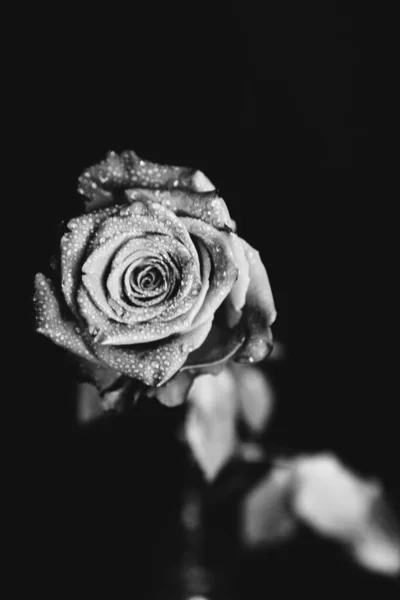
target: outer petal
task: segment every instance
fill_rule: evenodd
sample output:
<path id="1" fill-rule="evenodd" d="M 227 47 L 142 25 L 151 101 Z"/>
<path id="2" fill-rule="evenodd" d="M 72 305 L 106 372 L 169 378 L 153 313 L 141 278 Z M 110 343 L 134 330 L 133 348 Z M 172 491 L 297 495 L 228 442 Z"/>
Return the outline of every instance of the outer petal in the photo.
<path id="1" fill-rule="evenodd" d="M 194 172 L 191 182 L 191 186 L 195 191 L 206 192 L 210 191 L 215 190 L 215 187 L 209 179 L 205 175 L 205 174 L 198 170 Z"/>
<path id="2" fill-rule="evenodd" d="M 118 209 L 110 208 L 72 219 L 68 224 L 69 231 L 61 238 L 61 261 L 62 289 L 67 305 L 77 317 L 75 298 L 77 288 L 80 282 L 80 272 L 86 256 L 88 242 L 101 223 L 113 214 Z"/>
<path id="3" fill-rule="evenodd" d="M 85 336 L 85 341 L 89 344 L 94 355 L 102 362 L 119 372 L 133 378 L 141 381 L 147 385 L 159 387 L 171 379 L 180 369 L 185 362 L 189 354 L 204 342 L 212 326 L 212 322 L 210 321 L 189 332 L 179 335 L 171 336 L 163 341 L 152 344 L 140 344 L 129 346 L 105 346 L 91 340 L 89 335 Z"/>
<path id="4" fill-rule="evenodd" d="M 242 244 L 249 267 L 249 275 L 250 281 L 246 295 L 246 299 L 242 317 L 237 325 L 232 329 L 223 329 L 214 325 L 211 332 L 202 347 L 188 357 L 183 369 L 204 368 L 219 364 L 223 364 L 232 358 L 244 362 L 257 362 L 265 358 L 272 349 L 272 335 L 270 327 L 276 317 L 276 313 L 268 277 L 258 252 L 241 239 Z M 228 311 L 233 307 L 228 305 Z"/>
<path id="5" fill-rule="evenodd" d="M 101 207 L 112 205 L 119 201 L 121 196 L 120 191 L 136 187 L 144 187 L 152 189 L 167 188 L 178 188 L 197 191 L 209 191 L 215 188 L 203 173 L 187 167 L 167 166 L 142 160 L 132 151 L 124 151 L 119 155 L 114 152 L 109 152 L 105 160 L 100 163 L 89 168 L 80 176 L 79 181 L 78 191 L 85 196 L 86 208 L 88 212 Z"/>
<path id="6" fill-rule="evenodd" d="M 229 237 L 229 241 L 231 249 L 239 270 L 238 278 L 233 287 L 225 302 L 226 314 L 228 327 L 232 327 L 238 324 L 242 315 L 242 309 L 245 304 L 248 287 L 250 282 L 249 271 L 249 267 L 242 241 L 240 238 L 233 233 L 231 233 Z"/>
<path id="7" fill-rule="evenodd" d="M 238 402 L 241 417 L 253 434 L 261 434 L 265 429 L 272 414 L 275 404 L 275 392 L 273 386 L 265 374 L 260 368 L 247 365 L 238 364 L 231 362 L 229 367 L 235 379 L 236 385 L 236 395 Z"/>
<path id="8" fill-rule="evenodd" d="M 228 209 L 223 199 L 219 197 L 215 191 L 203 192 L 193 192 L 177 190 L 171 191 L 163 191 L 157 196 L 161 205 L 166 207 L 171 210 L 178 216 L 185 216 L 198 219 L 218 229 L 229 230 L 234 230 L 234 223 L 230 217 Z"/>
<path id="9" fill-rule="evenodd" d="M 39 273 L 35 279 L 35 292 L 34 299 L 36 311 L 36 328 L 38 332 L 48 337 L 55 343 L 77 355 L 92 361 L 97 361 L 95 357 L 88 349 L 80 336 L 80 330 L 75 323 L 64 319 L 61 314 L 59 301 L 57 298 L 53 284 L 43 274 Z"/>
<path id="10" fill-rule="evenodd" d="M 132 237 L 146 233 L 161 233 L 176 238 L 182 242 L 195 259 L 196 252 L 191 239 L 187 231 L 175 214 L 167 208 L 158 203 L 155 195 L 145 190 L 135 190 L 134 198 L 129 200 L 130 203 L 120 207 L 116 216 L 106 221 L 103 227 L 98 230 L 95 241 L 95 247 L 101 246 L 108 238 L 112 238 L 119 234 L 130 233 Z"/>
<path id="11" fill-rule="evenodd" d="M 244 328 L 246 333 L 246 340 L 243 346 L 235 357 L 235 360 L 257 362 L 264 359 L 272 350 L 272 335 L 270 327 L 276 319 L 276 312 L 271 289 L 267 273 L 258 252 L 251 247 L 248 243 L 242 240 L 249 266 L 249 271 L 250 281 L 246 297 L 246 302 L 243 313 L 241 324 Z"/>
<path id="12" fill-rule="evenodd" d="M 208 292 L 201 309 L 194 320 L 193 325 L 195 326 L 212 318 L 215 312 L 225 299 L 230 292 L 234 283 L 238 276 L 238 268 L 235 262 L 228 240 L 228 234 L 219 231 L 207 224 L 196 219 L 186 218 L 182 217 L 181 220 L 189 232 L 195 239 L 198 244 L 206 249 L 210 258 L 212 265 L 214 274 L 211 278 Z"/>

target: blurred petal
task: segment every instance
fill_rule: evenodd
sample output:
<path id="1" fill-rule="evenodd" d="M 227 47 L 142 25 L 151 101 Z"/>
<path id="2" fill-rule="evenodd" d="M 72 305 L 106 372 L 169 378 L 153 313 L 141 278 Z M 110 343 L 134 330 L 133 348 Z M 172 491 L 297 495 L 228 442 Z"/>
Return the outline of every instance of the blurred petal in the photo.
<path id="1" fill-rule="evenodd" d="M 242 365 L 233 363 L 228 366 L 232 371 L 236 384 L 236 392 L 239 404 L 241 417 L 252 432 L 257 433 L 264 431 L 268 421 L 271 417 L 275 402 L 275 393 L 273 387 L 264 373 L 258 368 L 247 365 Z"/>
<path id="2" fill-rule="evenodd" d="M 243 346 L 235 357 L 235 360 L 257 362 L 262 360 L 272 351 L 272 333 L 270 328 L 276 317 L 276 312 L 268 276 L 264 266 L 261 261 L 259 253 L 243 240 L 242 241 L 249 265 L 249 271 L 250 281 L 246 297 L 246 302 L 243 311 L 243 315 L 242 322 L 246 332 L 246 341 Z"/>
<path id="3" fill-rule="evenodd" d="M 89 382 L 95 385 L 100 394 L 103 394 L 107 389 L 115 387 L 118 381 L 124 377 L 121 374 L 103 364 L 99 364 L 92 361 L 80 359 L 79 364 L 79 381 L 84 381 Z"/>
<path id="4" fill-rule="evenodd" d="M 235 397 L 235 381 L 232 375 L 228 370 L 224 370 L 218 375 L 200 375 L 194 382 L 189 394 L 189 411 L 185 426 L 186 437 L 192 452 L 208 481 L 213 480 L 226 462 L 233 456 L 237 447 L 236 424 L 235 420 L 237 408 Z"/>
<path id="5" fill-rule="evenodd" d="M 43 274 L 39 273 L 35 279 L 35 292 L 34 299 L 36 314 L 36 331 L 48 337 L 55 343 L 77 355 L 90 360 L 96 360 L 92 353 L 90 352 L 81 338 L 79 330 L 76 323 L 65 320 L 61 314 L 59 301 L 57 298 L 53 284 Z"/>
<path id="6" fill-rule="evenodd" d="M 104 414 L 101 403 L 101 398 L 98 391 L 95 386 L 90 383 L 81 383 L 77 386 L 76 397 L 76 402 L 77 418 L 79 423 L 88 423 L 100 417 Z"/>
<path id="7" fill-rule="evenodd" d="M 196 376 L 194 373 L 187 371 L 185 372 L 181 372 L 176 375 L 168 382 L 160 388 L 156 389 L 155 395 L 160 402 L 166 406 L 172 407 L 180 405 L 186 401 L 190 389 Z"/>
<path id="8" fill-rule="evenodd" d="M 286 540 L 295 533 L 297 526 L 297 521 L 288 508 L 291 495 L 292 477 L 290 471 L 285 469 L 275 468 L 254 488 L 249 492 L 242 503 L 241 513 L 241 532 L 244 543 L 250 548 L 254 548 L 276 544 Z"/>
<path id="9" fill-rule="evenodd" d="M 378 483 L 361 479 L 345 467 L 333 454 L 328 453 L 311 456 L 299 456 L 293 462 L 292 469 L 295 483 L 294 487 L 293 508 L 297 515 L 311 527 L 320 533 L 345 541 L 350 541 L 357 538 L 368 526 L 372 504 L 381 491 Z"/>

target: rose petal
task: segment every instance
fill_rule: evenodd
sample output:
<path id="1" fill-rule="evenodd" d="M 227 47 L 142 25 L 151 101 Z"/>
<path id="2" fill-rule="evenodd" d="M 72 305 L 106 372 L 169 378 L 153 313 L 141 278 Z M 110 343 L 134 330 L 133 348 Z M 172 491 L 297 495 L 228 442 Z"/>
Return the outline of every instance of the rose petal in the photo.
<path id="1" fill-rule="evenodd" d="M 135 187 L 144 187 L 155 189 L 166 187 L 197 190 L 212 185 L 200 172 L 189 168 L 157 164 L 142 160 L 132 151 L 125 151 L 118 155 L 114 152 L 110 152 L 104 161 L 85 170 L 79 179 L 78 191 L 86 197 L 86 210 L 91 211 L 103 206 L 113 204 L 119 200 L 119 191 Z"/>
<path id="2" fill-rule="evenodd" d="M 229 293 L 238 276 L 238 269 L 233 256 L 228 240 L 227 233 L 219 231 L 204 222 L 194 219 L 182 217 L 181 220 L 189 232 L 196 240 L 200 248 L 204 247 L 207 251 L 211 261 L 213 273 L 209 283 L 209 289 L 203 305 L 193 322 L 193 327 L 201 323 L 210 319 Z"/>
<path id="3" fill-rule="evenodd" d="M 164 206 L 174 212 L 178 217 L 187 217 L 199 219 L 204 222 L 218 229 L 228 230 L 226 229 L 234 230 L 234 225 L 230 217 L 228 209 L 223 199 L 219 197 L 215 191 L 201 192 L 185 192 L 181 190 L 175 190 L 173 191 L 163 191 L 158 196 L 158 200 L 162 206 Z"/>
<path id="4" fill-rule="evenodd" d="M 291 537 L 297 531 L 298 521 L 290 507 L 293 491 L 293 475 L 291 469 L 275 467 L 246 495 L 241 503 L 241 534 L 245 547 L 252 548 L 274 545 Z"/>
<path id="5" fill-rule="evenodd" d="M 215 190 L 215 186 L 211 182 L 205 175 L 202 171 L 197 170 L 192 177 L 192 186 L 195 191 L 206 192 L 210 191 Z"/>
<path id="6" fill-rule="evenodd" d="M 243 313 L 241 324 L 245 329 L 246 333 L 246 341 L 243 346 L 235 357 L 235 360 L 257 362 L 264 359 L 272 350 L 272 333 L 270 327 L 275 320 L 276 316 L 275 306 L 267 273 L 258 252 L 254 249 L 246 242 L 242 240 L 243 245 L 249 265 L 249 271 L 250 281 L 246 297 L 246 301 Z"/>
<path id="7" fill-rule="evenodd" d="M 241 417 L 253 433 L 261 433 L 263 432 L 272 413 L 275 403 L 275 393 L 273 387 L 261 369 L 249 365 L 245 365 L 230 363 L 230 369 L 235 379 L 236 385 L 236 391 Z"/>
<path id="8" fill-rule="evenodd" d="M 189 353 L 200 346 L 206 338 L 212 326 L 211 320 L 196 329 L 167 339 L 161 344 L 149 344 L 118 347 L 120 346 L 105 346 L 95 342 L 91 342 L 88 334 L 85 339 L 96 357 L 112 368 L 121 373 L 139 380 L 147 385 L 159 387 L 171 379 L 180 369 L 185 362 Z"/>
<path id="9" fill-rule="evenodd" d="M 36 328 L 37 332 L 49 337 L 53 342 L 65 348 L 73 353 L 86 359 L 93 360 L 97 362 L 95 356 L 90 352 L 81 338 L 77 327 L 75 323 L 65 320 L 61 314 L 59 301 L 56 295 L 54 284 L 42 274 L 40 273 L 35 276 L 35 291 L 34 300 L 36 312 Z"/>
<path id="10" fill-rule="evenodd" d="M 233 327 L 238 324 L 242 315 L 242 309 L 245 304 L 248 287 L 250 282 L 249 271 L 249 266 L 241 239 L 232 232 L 229 236 L 229 242 L 235 261 L 238 266 L 239 272 L 238 279 L 234 284 L 230 293 L 227 298 L 225 303 L 226 309 L 226 315 L 228 327 Z"/>
<path id="11" fill-rule="evenodd" d="M 79 381 L 88 381 L 94 384 L 101 395 L 110 388 L 114 389 L 117 384 L 126 378 L 115 370 L 108 367 L 103 364 L 87 360 L 81 360 L 79 362 Z"/>
<path id="12" fill-rule="evenodd" d="M 75 299 L 77 287 L 80 280 L 80 273 L 86 254 L 87 245 L 96 230 L 103 221 L 117 210 L 113 208 L 86 215 L 70 220 L 68 224 L 69 231 L 61 238 L 61 264 L 62 288 L 66 303 L 75 316 L 77 316 Z"/>
<path id="13" fill-rule="evenodd" d="M 238 445 L 238 441 L 236 429 L 236 418 L 237 408 L 235 380 L 229 370 L 225 370 L 216 376 L 210 375 L 203 375 L 197 378 L 189 394 L 189 408 L 185 426 L 186 439 L 199 465 L 208 481 L 212 481 L 225 464 L 233 457 Z"/>
<path id="14" fill-rule="evenodd" d="M 201 347 L 196 351 L 189 355 L 188 359 L 182 369 L 182 371 L 189 369 L 209 369 L 218 365 L 223 365 L 236 354 L 243 344 L 246 337 L 244 332 L 239 326 L 232 330 L 224 331 L 215 324 L 214 325 L 209 335 Z"/>
<path id="15" fill-rule="evenodd" d="M 99 228 L 96 237 L 96 242 L 100 247 L 108 238 L 112 238 L 119 234 L 126 233 L 130 233 L 133 238 L 139 235 L 154 233 L 158 233 L 168 235 L 181 241 L 196 260 L 196 251 L 188 232 L 173 212 L 164 207 L 158 202 L 155 194 L 149 191 L 143 190 L 135 190 L 135 200 L 130 200 L 131 203 L 120 207 L 117 215 L 105 222 L 103 227 Z"/>

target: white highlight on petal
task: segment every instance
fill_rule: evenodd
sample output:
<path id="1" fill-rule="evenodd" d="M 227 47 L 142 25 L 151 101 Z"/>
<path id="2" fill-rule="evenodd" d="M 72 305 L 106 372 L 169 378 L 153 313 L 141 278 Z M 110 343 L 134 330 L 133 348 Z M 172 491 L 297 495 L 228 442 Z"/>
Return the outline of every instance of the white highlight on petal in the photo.
<path id="1" fill-rule="evenodd" d="M 204 192 L 211 191 L 215 190 L 215 186 L 211 182 L 205 175 L 204 173 L 199 170 L 194 173 L 192 180 L 192 184 L 195 190 L 200 192 Z"/>

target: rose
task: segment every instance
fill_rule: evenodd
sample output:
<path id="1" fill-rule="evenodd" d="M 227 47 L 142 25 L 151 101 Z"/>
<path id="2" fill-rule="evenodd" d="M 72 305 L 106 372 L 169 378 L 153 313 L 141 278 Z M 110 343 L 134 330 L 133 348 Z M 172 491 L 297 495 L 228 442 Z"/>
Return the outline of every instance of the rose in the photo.
<path id="1" fill-rule="evenodd" d="M 258 253 L 235 233 L 236 226 L 230 217 L 227 207 L 210 182 L 201 172 L 179 167 L 166 167 L 140 160 L 133 152 L 124 152 L 119 156 L 111 152 L 105 161 L 81 175 L 79 191 L 86 196 L 86 213 L 70 220 L 61 241 L 58 259 L 58 276 L 39 273 L 35 281 L 35 297 L 38 331 L 96 367 L 97 378 L 110 384 L 121 374 L 149 387 L 163 390 L 168 382 L 169 398 L 160 390 L 156 395 L 163 401 L 171 403 L 171 393 L 179 397 L 177 381 L 187 390 L 195 372 L 223 364 L 229 359 L 253 362 L 261 360 L 272 350 L 271 326 L 276 314 L 267 274 Z"/>

